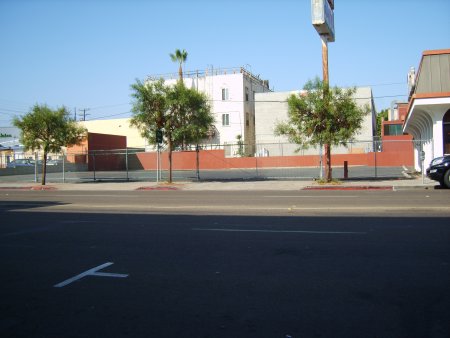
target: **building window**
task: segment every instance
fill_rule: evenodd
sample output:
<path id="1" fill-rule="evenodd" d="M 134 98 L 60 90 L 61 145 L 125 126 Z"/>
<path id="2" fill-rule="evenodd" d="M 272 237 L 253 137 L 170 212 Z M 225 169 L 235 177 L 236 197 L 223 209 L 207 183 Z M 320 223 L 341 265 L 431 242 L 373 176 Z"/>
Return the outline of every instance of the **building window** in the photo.
<path id="1" fill-rule="evenodd" d="M 248 101 L 249 101 L 249 88 L 247 87 L 245 87 L 245 100 Z"/>
<path id="2" fill-rule="evenodd" d="M 222 100 L 225 101 L 229 99 L 229 95 L 228 88 L 222 88 Z"/>
<path id="3" fill-rule="evenodd" d="M 222 114 L 222 126 L 228 126 L 230 125 L 229 120 L 229 114 Z"/>
<path id="4" fill-rule="evenodd" d="M 250 118 L 249 113 L 246 113 L 246 126 L 249 127 L 250 125 Z"/>
<path id="5" fill-rule="evenodd" d="M 392 136 L 403 135 L 402 126 L 402 124 L 385 124 L 384 127 L 384 135 L 387 136 Z"/>

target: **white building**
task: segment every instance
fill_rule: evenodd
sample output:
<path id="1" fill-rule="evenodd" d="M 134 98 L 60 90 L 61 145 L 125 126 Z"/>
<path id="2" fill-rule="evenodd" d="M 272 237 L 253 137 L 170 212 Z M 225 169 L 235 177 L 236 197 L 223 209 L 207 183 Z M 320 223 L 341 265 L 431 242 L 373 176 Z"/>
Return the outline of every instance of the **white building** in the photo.
<path id="1" fill-rule="evenodd" d="M 415 141 L 415 164 L 416 170 L 421 171 L 421 159 L 420 152 L 424 152 L 424 160 L 425 166 L 429 164 L 433 158 L 441 156 L 450 152 L 450 49 L 444 50 L 433 50 L 423 52 L 418 72 L 411 86 L 411 95 L 408 107 L 407 117 L 404 124 L 403 131 L 412 135 Z"/>
<path id="2" fill-rule="evenodd" d="M 240 135 L 245 145 L 245 154 L 253 154 L 255 150 L 255 95 L 258 93 L 270 92 L 268 80 L 263 80 L 243 68 L 233 68 L 231 69 L 211 69 L 204 72 L 193 72 L 183 73 L 183 81 L 187 87 L 196 89 L 201 92 L 205 93 L 210 100 L 212 111 L 215 117 L 215 136 L 208 143 L 224 145 L 236 144 L 238 135 Z M 175 83 L 178 79 L 178 74 L 170 74 L 172 75 L 152 76 L 151 79 L 163 78 L 166 84 Z"/>
<path id="3" fill-rule="evenodd" d="M 246 154 L 253 154 L 255 150 L 255 94 L 269 91 L 268 82 L 259 78 L 243 68 L 233 68 L 231 69 L 218 69 L 201 72 L 200 71 L 183 73 L 184 84 L 189 88 L 193 88 L 206 94 L 210 101 L 211 108 L 215 117 L 214 136 L 204 142 L 218 146 L 231 145 L 225 148 L 229 156 L 236 155 L 237 138 L 240 134 L 245 145 L 244 149 Z M 148 148 L 153 149 L 146 140 L 142 138 L 135 127 L 130 127 L 130 118 L 121 119 L 83 121 L 79 123 L 86 127 L 89 132 L 127 136 L 127 146 L 133 148 Z M 166 85 L 175 84 L 178 79 L 178 73 L 150 76 L 148 80 L 164 79 Z"/>
<path id="4" fill-rule="evenodd" d="M 294 154 L 298 146 L 294 145 L 288 145 L 289 141 L 286 136 L 276 136 L 274 131 L 277 124 L 288 120 L 288 108 L 287 99 L 293 94 L 298 94 L 302 91 L 279 92 L 275 92 L 256 94 L 255 107 L 256 124 L 255 131 L 255 138 L 257 145 L 266 148 L 274 148 L 276 144 L 283 144 L 283 155 L 290 154 Z M 372 147 L 373 136 L 376 135 L 376 115 L 371 87 L 358 87 L 354 95 L 354 99 L 359 107 L 363 107 L 367 105 L 369 107 L 370 113 L 364 117 L 361 130 L 354 138 L 355 141 L 363 142 L 367 145 L 360 145 L 364 150 L 368 151 L 373 149 L 367 149 L 367 146 Z M 317 149 L 311 149 L 311 152 L 317 153 Z M 333 148 L 334 154 L 339 149 Z"/>

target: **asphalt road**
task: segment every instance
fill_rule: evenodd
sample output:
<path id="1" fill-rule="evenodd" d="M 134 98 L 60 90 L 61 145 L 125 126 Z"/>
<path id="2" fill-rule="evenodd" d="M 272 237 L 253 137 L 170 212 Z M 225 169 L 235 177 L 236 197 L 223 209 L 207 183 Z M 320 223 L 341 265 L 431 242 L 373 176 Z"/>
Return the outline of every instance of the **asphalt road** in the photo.
<path id="1" fill-rule="evenodd" d="M 450 312 L 450 195 L 447 190 L 413 191 L 366 191 L 332 192 L 328 191 L 242 192 L 137 191 L 127 192 L 0 191 L 0 272 L 0 336 L 5 337 L 346 337 L 448 337 Z"/>

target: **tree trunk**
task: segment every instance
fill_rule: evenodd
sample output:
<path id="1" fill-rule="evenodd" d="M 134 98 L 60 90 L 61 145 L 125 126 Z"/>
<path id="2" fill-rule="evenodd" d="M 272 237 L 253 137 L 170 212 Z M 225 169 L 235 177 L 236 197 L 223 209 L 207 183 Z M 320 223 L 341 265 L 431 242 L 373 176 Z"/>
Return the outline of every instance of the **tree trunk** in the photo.
<path id="1" fill-rule="evenodd" d="M 180 62 L 179 69 L 179 78 L 180 82 L 183 82 L 183 77 L 182 66 Z"/>
<path id="2" fill-rule="evenodd" d="M 332 176 L 331 157 L 331 145 L 329 144 L 325 144 L 325 156 L 326 160 L 325 173 L 325 177 L 327 182 L 331 182 L 332 180 Z"/>
<path id="3" fill-rule="evenodd" d="M 45 185 L 46 183 L 46 175 L 47 157 L 47 152 L 44 151 L 43 157 L 42 168 L 42 174 L 41 185 Z"/>
<path id="4" fill-rule="evenodd" d="M 196 148 L 196 171 L 197 179 L 199 182 L 200 178 L 200 171 L 199 167 L 200 169 L 199 154 L 199 146 L 197 143 Z"/>

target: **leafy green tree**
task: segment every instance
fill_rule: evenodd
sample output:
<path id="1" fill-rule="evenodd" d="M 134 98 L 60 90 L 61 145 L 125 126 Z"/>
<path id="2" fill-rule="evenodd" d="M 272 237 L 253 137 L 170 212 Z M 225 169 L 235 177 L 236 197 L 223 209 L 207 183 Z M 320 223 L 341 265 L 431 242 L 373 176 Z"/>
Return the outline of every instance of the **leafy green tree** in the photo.
<path id="1" fill-rule="evenodd" d="M 172 152 L 177 147 L 182 147 L 188 144 L 197 144 L 201 139 L 206 138 L 214 120 L 208 101 L 204 93 L 200 93 L 193 89 L 186 88 L 182 82 L 178 82 L 175 86 L 165 86 L 163 79 L 144 83 L 138 80 L 131 85 L 133 102 L 132 110 L 133 114 L 130 124 L 138 129 L 143 137 L 147 139 L 150 144 L 157 145 L 157 133 L 159 132 L 163 135 L 162 144 L 167 146 L 169 155 L 169 183 L 172 183 Z"/>
<path id="2" fill-rule="evenodd" d="M 288 121 L 280 123 L 276 126 L 275 131 L 276 135 L 284 135 L 288 137 L 290 141 L 298 144 L 302 147 L 321 145 L 325 146 L 326 169 L 325 178 L 328 183 L 332 180 L 331 157 L 331 145 L 346 144 L 358 131 L 361 127 L 364 115 L 368 113 L 368 106 L 363 109 L 358 107 L 353 97 L 356 90 L 355 88 L 345 90 L 337 87 L 331 88 L 325 83 L 318 78 L 307 82 L 304 87 L 305 92 L 298 95 L 291 95 L 288 99 Z"/>
<path id="3" fill-rule="evenodd" d="M 178 49 L 176 49 L 175 53 L 171 54 L 169 54 L 173 62 L 177 62 L 179 65 L 179 80 L 182 81 L 183 77 L 182 65 L 186 62 L 188 54 L 184 49 L 182 51 Z"/>
<path id="4" fill-rule="evenodd" d="M 13 121 L 14 126 L 21 130 L 21 135 L 20 140 L 26 150 L 30 150 L 34 151 L 39 150 L 43 150 L 42 173 L 42 185 L 46 184 L 46 177 L 47 155 L 52 152 L 60 152 L 62 147 L 78 144 L 82 141 L 86 133 L 86 129 L 78 125 L 74 120 L 70 119 L 69 111 L 64 107 L 53 110 L 45 105 L 35 105 L 27 114 L 20 118 L 16 117 Z"/>
<path id="5" fill-rule="evenodd" d="M 189 145 L 198 144 L 199 141 L 207 136 L 214 122 L 214 118 L 211 111 L 206 94 L 198 92 L 194 89 L 190 89 L 185 86 L 182 81 L 173 86 L 168 97 L 170 106 L 174 109 L 176 116 L 176 123 L 174 133 L 174 139 L 177 147 L 184 149 Z"/>
<path id="6" fill-rule="evenodd" d="M 382 121 L 387 121 L 388 119 L 389 109 L 383 109 L 377 116 L 377 133 L 378 137 L 381 137 L 382 127 Z"/>

